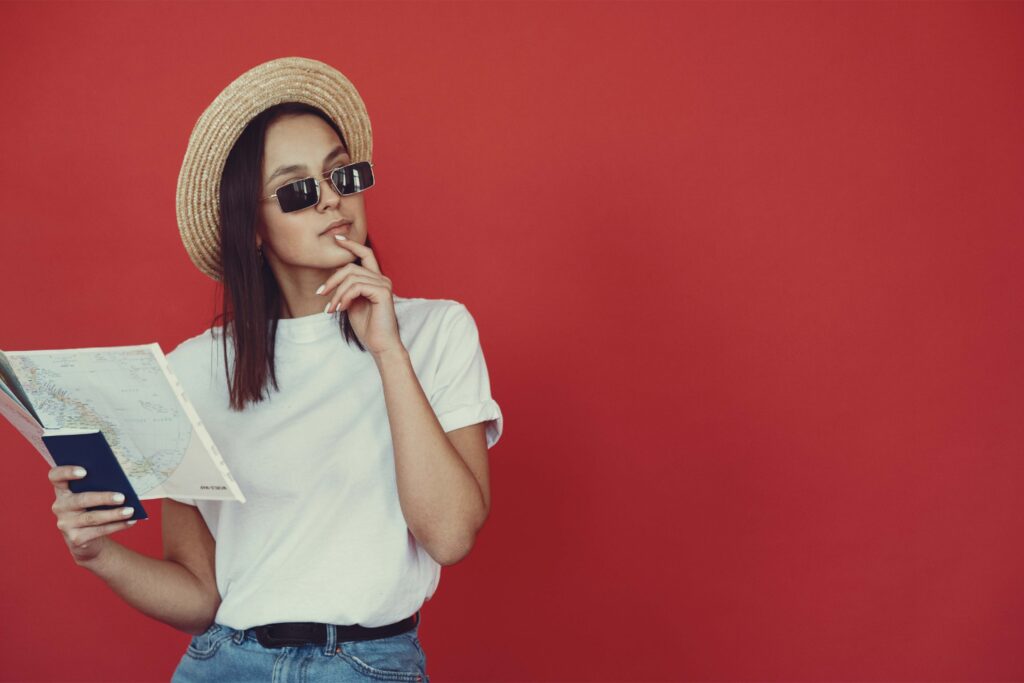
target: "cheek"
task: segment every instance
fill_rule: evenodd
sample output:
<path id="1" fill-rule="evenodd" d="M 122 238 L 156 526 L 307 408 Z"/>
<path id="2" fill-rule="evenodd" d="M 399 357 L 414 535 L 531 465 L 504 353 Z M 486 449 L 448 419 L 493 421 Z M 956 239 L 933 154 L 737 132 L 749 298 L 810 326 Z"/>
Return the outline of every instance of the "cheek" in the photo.
<path id="1" fill-rule="evenodd" d="M 274 251 L 282 257 L 298 257 L 309 254 L 310 249 L 316 248 L 316 236 L 312 234 L 310 227 L 299 222 L 284 220 L 283 215 L 266 222 L 266 236 Z"/>

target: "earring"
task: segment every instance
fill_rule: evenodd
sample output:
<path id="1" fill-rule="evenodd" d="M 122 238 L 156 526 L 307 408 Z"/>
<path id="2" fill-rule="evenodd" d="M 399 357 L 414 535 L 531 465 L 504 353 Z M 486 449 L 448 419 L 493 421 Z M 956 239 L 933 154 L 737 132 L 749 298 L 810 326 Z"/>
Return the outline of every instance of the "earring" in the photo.
<path id="1" fill-rule="evenodd" d="M 262 249 L 262 245 L 261 245 L 257 247 L 257 252 L 260 260 L 262 261 L 264 257 L 263 251 Z"/>

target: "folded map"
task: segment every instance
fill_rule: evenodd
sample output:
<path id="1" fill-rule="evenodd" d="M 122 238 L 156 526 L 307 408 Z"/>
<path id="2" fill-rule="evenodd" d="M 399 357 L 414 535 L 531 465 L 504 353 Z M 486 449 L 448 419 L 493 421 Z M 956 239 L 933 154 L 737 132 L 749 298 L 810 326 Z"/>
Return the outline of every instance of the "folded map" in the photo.
<path id="1" fill-rule="evenodd" d="M 233 500 L 245 503 L 245 498 L 166 360 L 157 342 L 144 345 L 55 350 L 0 351 L 0 413 L 33 445 L 51 467 L 73 459 L 78 437 L 83 456 L 107 449 L 94 435 L 100 431 L 117 462 L 109 463 L 112 475 L 119 465 L 139 500 L 172 496 L 206 500 Z M 60 458 L 50 447 L 60 442 Z"/>

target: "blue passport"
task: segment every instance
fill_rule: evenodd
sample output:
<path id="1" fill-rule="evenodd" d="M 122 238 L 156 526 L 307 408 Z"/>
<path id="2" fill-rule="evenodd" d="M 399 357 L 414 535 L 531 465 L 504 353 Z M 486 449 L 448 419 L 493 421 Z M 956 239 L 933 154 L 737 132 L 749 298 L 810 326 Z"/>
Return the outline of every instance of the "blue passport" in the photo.
<path id="1" fill-rule="evenodd" d="M 85 508 L 90 511 L 114 509 L 125 506 L 134 506 L 134 515 L 128 519 L 148 519 L 148 515 L 142 505 L 122 468 L 101 431 L 74 434 L 43 435 L 42 439 L 57 465 L 63 466 L 67 465 L 80 466 L 87 470 L 85 478 L 68 480 L 69 489 L 75 493 L 91 491 L 106 492 L 121 492 L 125 497 L 125 502 L 121 505 L 102 505 Z"/>

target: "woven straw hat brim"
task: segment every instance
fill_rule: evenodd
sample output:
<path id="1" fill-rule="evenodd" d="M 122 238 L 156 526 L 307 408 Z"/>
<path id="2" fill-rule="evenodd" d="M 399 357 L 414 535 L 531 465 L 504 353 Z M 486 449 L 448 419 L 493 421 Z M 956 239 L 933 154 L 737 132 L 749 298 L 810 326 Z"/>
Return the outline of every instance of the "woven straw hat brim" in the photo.
<path id="1" fill-rule="evenodd" d="M 191 259 L 200 271 L 219 282 L 223 276 L 220 245 L 220 217 L 219 194 L 221 177 L 229 152 L 251 119 L 267 108 L 283 102 L 301 102 L 316 106 L 327 114 L 342 130 L 352 161 L 372 161 L 372 131 L 366 108 L 356 88 L 342 73 L 320 61 L 299 57 L 285 57 L 265 62 L 247 71 L 230 83 L 213 101 L 199 118 L 191 134 L 178 178 L 176 198 L 176 214 L 181 238 Z"/>

